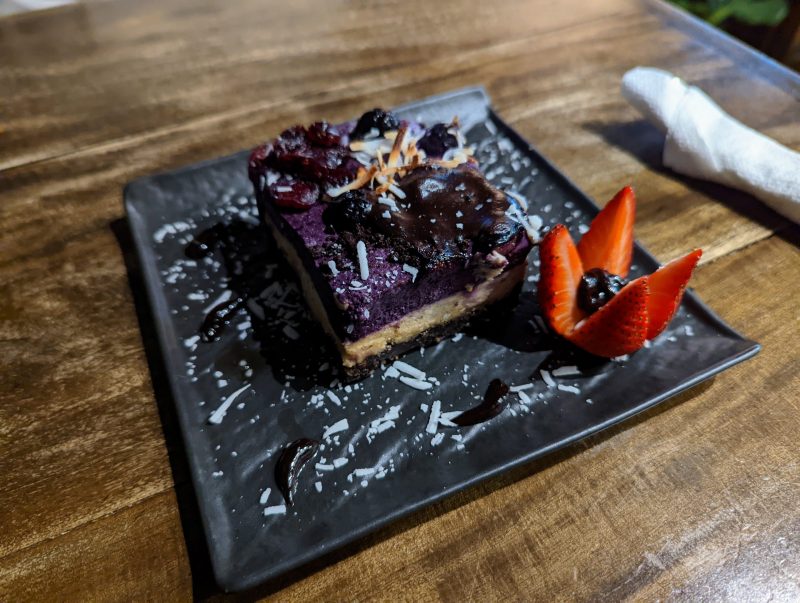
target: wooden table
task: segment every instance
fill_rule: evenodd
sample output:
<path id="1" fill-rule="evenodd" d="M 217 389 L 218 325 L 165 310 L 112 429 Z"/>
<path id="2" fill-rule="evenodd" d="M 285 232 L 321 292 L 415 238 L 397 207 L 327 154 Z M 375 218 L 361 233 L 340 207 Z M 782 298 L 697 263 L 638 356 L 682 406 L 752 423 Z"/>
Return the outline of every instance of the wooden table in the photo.
<path id="1" fill-rule="evenodd" d="M 124 257 L 131 249 L 122 221 L 121 188 L 133 178 L 253 146 L 294 122 L 347 118 L 377 104 L 386 106 L 469 84 L 485 84 L 499 112 L 591 195 L 603 202 L 624 183 L 633 183 L 641 199 L 636 235 L 663 261 L 699 245 L 706 251 L 693 283 L 699 293 L 727 322 L 765 346 L 760 356 L 618 428 L 427 509 L 344 551 L 248 594 L 282 600 L 370 599 L 447 600 L 787 600 L 800 598 L 800 401 L 798 308 L 800 272 L 797 229 L 747 196 L 669 173 L 660 166 L 661 138 L 619 96 L 620 75 L 636 64 L 660 65 L 703 87 L 734 115 L 790 146 L 800 147 L 800 77 L 667 7 L 637 0 L 467 2 L 410 0 L 383 3 L 309 0 L 265 3 L 258 0 L 135 0 L 87 3 L 0 19 L 0 359 L 0 600 L 180 600 L 220 596 L 215 593 L 172 409 L 156 403 L 164 372 L 156 362 L 149 367 L 134 303 L 143 293 L 129 284 Z"/>

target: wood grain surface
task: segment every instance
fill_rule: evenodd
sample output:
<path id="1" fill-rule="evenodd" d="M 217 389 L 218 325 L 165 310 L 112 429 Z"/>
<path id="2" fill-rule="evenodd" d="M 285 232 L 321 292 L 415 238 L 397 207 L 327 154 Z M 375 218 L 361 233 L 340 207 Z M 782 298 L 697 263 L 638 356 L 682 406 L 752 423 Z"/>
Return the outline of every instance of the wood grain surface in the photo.
<path id="1" fill-rule="evenodd" d="M 618 91 L 621 74 L 638 63 L 665 67 L 708 90 L 730 113 L 792 147 L 800 147 L 800 77 L 663 5 L 636 0 L 510 0 L 500 3 L 299 0 L 294 2 L 183 0 L 88 2 L 0 19 L 0 512 L 0 601 L 228 599 L 214 589 L 173 410 L 163 403 L 163 370 L 143 345 L 152 335 L 139 281 L 125 266 L 130 247 L 121 205 L 121 188 L 132 178 L 250 147 L 295 122 L 346 119 L 378 104 L 387 106 L 473 83 L 486 86 L 499 113 L 601 203 L 625 183 L 633 183 L 640 197 L 637 237 L 664 262 L 697 245 L 706 250 L 693 284 L 704 300 L 736 328 L 765 346 L 758 357 L 603 435 L 453 497 L 314 564 L 234 599 L 317 600 L 800 600 L 800 476 L 796 436 L 800 432 L 799 321 L 800 269 L 797 229 L 747 195 L 671 174 L 660 167 L 661 135 L 624 103 Z"/>

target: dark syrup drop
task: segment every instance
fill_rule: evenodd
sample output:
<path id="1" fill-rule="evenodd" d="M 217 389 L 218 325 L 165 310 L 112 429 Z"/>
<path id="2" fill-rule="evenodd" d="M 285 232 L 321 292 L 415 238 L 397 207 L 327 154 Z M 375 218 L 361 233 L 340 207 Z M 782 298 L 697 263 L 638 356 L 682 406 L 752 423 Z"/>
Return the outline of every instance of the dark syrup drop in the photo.
<path id="1" fill-rule="evenodd" d="M 186 247 L 184 251 L 186 256 L 191 259 L 198 260 L 210 254 L 221 239 L 225 229 L 221 223 L 216 225 L 198 234 Z"/>
<path id="2" fill-rule="evenodd" d="M 314 457 L 321 443 L 313 439 L 301 438 L 290 443 L 283 449 L 276 465 L 275 474 L 278 486 L 283 495 L 288 506 L 292 506 L 299 476 L 306 463 Z"/>
<path id="3" fill-rule="evenodd" d="M 495 379 L 490 382 L 482 402 L 477 406 L 466 411 L 451 420 L 452 422 L 460 426 L 469 426 L 484 422 L 498 415 L 505 409 L 506 405 L 503 399 L 505 395 L 509 392 L 509 386 L 499 379 Z"/>
<path id="4" fill-rule="evenodd" d="M 210 310 L 206 316 L 200 328 L 201 339 L 205 342 L 211 342 L 219 339 L 223 330 L 230 323 L 232 316 L 245 304 L 245 299 L 242 295 L 221 303 Z"/>

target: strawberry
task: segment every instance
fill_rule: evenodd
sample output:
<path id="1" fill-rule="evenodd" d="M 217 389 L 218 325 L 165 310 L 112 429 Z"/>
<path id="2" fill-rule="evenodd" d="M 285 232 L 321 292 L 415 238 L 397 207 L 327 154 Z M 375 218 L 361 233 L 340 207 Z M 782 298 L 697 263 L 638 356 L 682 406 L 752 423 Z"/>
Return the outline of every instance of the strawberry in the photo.
<path id="1" fill-rule="evenodd" d="M 583 271 L 581 261 L 576 248 L 565 226 L 559 224 L 547 233 L 540 243 L 540 278 L 538 286 L 539 301 L 546 320 L 559 335 L 566 336 L 584 315 L 577 303 L 577 291 Z"/>
<path id="2" fill-rule="evenodd" d="M 631 353 L 643 347 L 648 331 L 648 277 L 643 277 L 628 284 L 609 302 L 577 326 L 566 338 L 572 343 L 593 354 L 609 358 Z"/>
<path id="3" fill-rule="evenodd" d="M 626 186 L 596 216 L 587 232 L 576 247 L 565 226 L 558 224 L 540 242 L 540 276 L 538 295 L 543 315 L 554 331 L 580 348 L 598 356 L 614 357 L 634 352 L 662 332 L 677 310 L 687 283 L 702 253 L 697 250 L 664 266 L 651 275 L 639 278 L 619 289 L 629 271 L 632 257 L 635 198 L 632 188 Z M 617 286 L 603 288 L 603 295 L 614 296 L 597 309 L 598 304 L 578 305 L 578 293 L 582 277 L 587 273 L 597 280 L 598 274 Z"/>
<path id="4" fill-rule="evenodd" d="M 598 214 L 591 223 L 590 230 L 583 236 L 578 245 L 578 250 L 585 270 L 600 268 L 622 277 L 627 277 L 631 263 L 633 246 L 633 228 L 635 216 L 635 196 L 632 188 L 629 186 L 622 189 Z"/>
<path id="5" fill-rule="evenodd" d="M 649 322 L 647 338 L 652 339 L 662 332 L 676 312 L 682 298 L 685 287 L 688 282 L 697 263 L 702 255 L 702 251 L 698 249 L 661 267 L 649 277 L 650 291 L 648 302 L 648 314 Z"/>

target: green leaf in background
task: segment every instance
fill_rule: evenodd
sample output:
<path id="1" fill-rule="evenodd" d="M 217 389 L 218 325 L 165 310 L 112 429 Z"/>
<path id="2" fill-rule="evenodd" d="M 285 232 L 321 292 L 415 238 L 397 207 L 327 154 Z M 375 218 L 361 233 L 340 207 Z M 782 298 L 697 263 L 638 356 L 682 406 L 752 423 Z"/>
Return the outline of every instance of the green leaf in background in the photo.
<path id="1" fill-rule="evenodd" d="M 715 25 L 720 25 L 729 18 L 733 18 L 748 25 L 757 25 L 774 26 L 780 24 L 787 16 L 789 9 L 789 0 L 671 0 L 675 4 Z"/>

